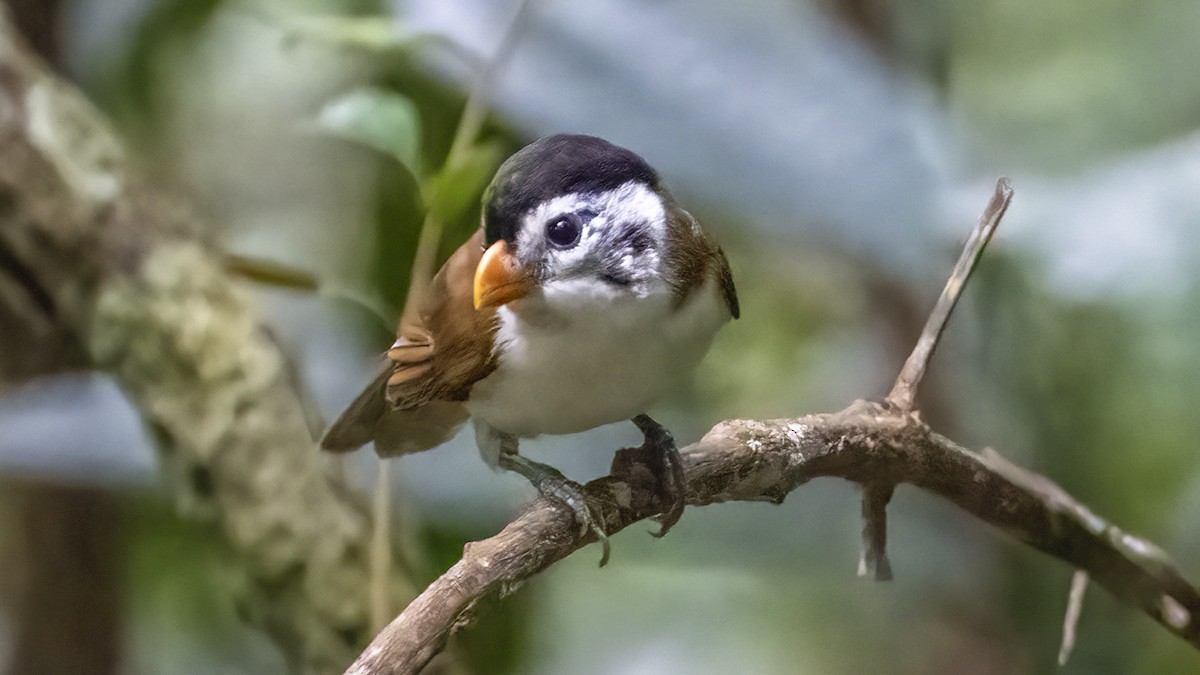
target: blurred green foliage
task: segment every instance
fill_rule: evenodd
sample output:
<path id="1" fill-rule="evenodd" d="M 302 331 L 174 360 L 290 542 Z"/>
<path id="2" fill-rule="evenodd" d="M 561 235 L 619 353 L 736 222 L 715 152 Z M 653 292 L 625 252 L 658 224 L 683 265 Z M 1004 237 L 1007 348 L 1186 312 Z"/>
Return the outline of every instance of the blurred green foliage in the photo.
<path id="1" fill-rule="evenodd" d="M 105 112 L 113 118 L 124 134 L 144 152 L 153 150 L 164 131 L 162 125 L 167 113 L 162 107 L 162 88 L 172 84 L 170 73 L 173 64 L 184 58 L 197 38 L 224 4 L 224 0 L 166 0 L 151 4 L 115 62 L 99 69 L 100 82 L 94 94 Z"/>
<path id="2" fill-rule="evenodd" d="M 318 121 L 322 127 L 345 139 L 357 142 L 390 156 L 406 169 L 419 169 L 420 122 L 415 105 L 406 97 L 398 93 L 372 87 L 364 87 L 351 91 L 326 105 L 319 114 Z"/>
<path id="3" fill-rule="evenodd" d="M 358 3 L 363 14 L 313 14 L 280 5 L 216 0 L 164 0 L 153 5 L 139 23 L 122 53 L 96 76 L 95 95 L 131 141 L 169 168 L 174 161 L 160 150 L 170 146 L 170 119 L 178 112 L 164 106 L 171 90 L 185 85 L 178 75 L 218 18 L 257 21 L 280 31 L 282 49 L 332 50 L 362 65 L 359 76 L 322 104 L 296 132 L 308 126 L 373 154 L 371 226 L 358 232 L 367 239 L 368 261 L 351 258 L 316 270 L 319 292 L 330 299 L 351 301 L 379 319 L 362 323 L 374 342 L 386 344 L 410 283 L 414 251 L 428 219 L 436 219 L 441 232 L 437 259 L 445 259 L 479 224 L 481 194 L 501 161 L 521 144 L 512 132 L 490 120 L 453 160 L 449 157 L 467 94 L 437 79 L 419 60 L 423 50 L 449 48 L 435 36 L 405 36 L 394 18 L 379 13 L 378 3 Z M 229 607 L 212 590 L 232 581 L 217 574 L 220 544 L 207 529 L 185 526 L 140 500 L 130 506 L 130 519 L 138 523 L 129 574 L 137 608 L 156 615 L 164 612 L 163 596 L 189 624 L 180 631 L 196 639 L 195 649 L 212 652 L 214 667 L 229 658 L 231 670 L 271 661 L 270 653 L 239 659 L 212 647 L 212 640 L 230 640 Z M 489 605 L 495 620 L 482 623 L 456 638 L 459 657 L 475 672 L 511 672 L 518 667 L 530 601 L 523 599 Z M 425 550 L 405 552 L 418 566 L 416 583 L 427 584 L 460 556 L 464 541 L 487 534 L 473 531 L 469 537 L 455 523 L 424 524 L 417 538 Z M 255 270 L 275 266 L 273 261 L 239 261 Z M 328 1 L 324 9 L 355 10 Z M 160 673 L 162 662 L 140 665 Z M 273 275 L 259 275 L 255 279 L 269 283 Z"/>
<path id="4" fill-rule="evenodd" d="M 956 672 L 955 663 L 990 665 L 994 672 L 1045 672 L 1053 668 L 1069 570 L 990 533 L 975 533 L 946 508 L 900 492 L 893 507 L 895 526 L 927 538 L 897 539 L 897 580 L 892 588 L 855 590 L 852 572 L 855 529 L 853 494 L 815 487 L 768 514 L 756 505 L 692 511 L 669 541 L 651 543 L 640 531 L 620 536 L 615 563 L 597 580 L 593 560 L 571 561 L 495 607 L 461 637 L 464 661 L 477 672 L 523 672 L 561 652 L 651 635 L 669 647 L 673 635 L 654 612 L 677 612 L 679 625 L 707 630 L 698 649 L 712 672 L 738 664 L 730 653 L 757 655 L 771 672 Z M 465 152 L 447 161 L 468 94 L 430 69 L 424 57 L 434 50 L 470 63 L 475 57 L 435 35 L 415 34 L 389 16 L 380 1 L 159 0 L 150 4 L 111 61 L 93 64 L 90 93 L 152 164 L 172 176 L 182 163 L 172 92 L 194 86 L 186 69 L 203 45 L 241 21 L 265 33 L 272 49 L 338 64 L 328 84 L 313 87 L 294 136 L 314 135 L 367 166 L 365 222 L 329 222 L 326 229 L 361 245 L 308 261 L 326 297 L 351 298 L 381 320 L 363 322 L 364 343 L 385 346 L 411 280 L 413 251 L 429 216 L 442 223 L 438 257 L 444 258 L 479 225 L 480 194 L 499 162 L 524 140 L 502 119 L 490 118 Z M 949 343 L 935 362 L 934 397 L 947 402 L 949 423 L 977 435 L 980 418 L 997 419 L 982 442 L 1051 477 L 1114 522 L 1165 544 L 1198 524 L 1179 505 L 1195 489 L 1200 418 L 1193 410 L 1200 384 L 1200 280 L 1159 302 L 1065 295 L 1050 282 L 1042 259 L 994 244 L 979 269 L 947 340 L 978 338 L 957 360 Z M 1063 172 L 1200 127 L 1200 80 L 1191 77 L 1197 8 L 1183 0 L 1156 3 L 938 2 L 896 8 L 908 63 L 941 88 L 946 110 L 964 117 L 972 143 L 987 148 L 989 160 Z M 725 234 L 745 316 L 719 337 L 698 382 L 677 404 L 690 414 L 675 429 L 679 438 L 692 437 L 720 417 L 771 417 L 826 410 L 884 391 L 909 338 L 898 334 L 862 260 L 828 243 L 769 238 L 734 214 L 697 214 Z M 214 669 L 270 671 L 276 664 L 269 644 L 240 630 L 219 593 L 223 551 L 210 530 L 180 522 L 154 498 L 128 496 L 130 611 L 143 656 L 169 631 L 188 658 L 134 660 L 136 672 L 194 672 L 210 657 Z M 1195 669 L 1195 654 L 1095 588 L 1088 594 L 1078 651 L 1066 672 L 1185 672 Z M 426 581 L 459 557 L 463 542 L 487 534 L 477 521 L 431 518 L 419 533 L 418 582 Z M 277 221 L 288 222 L 291 204 L 251 204 Z M 579 644 L 550 645 L 550 634 L 577 636 Z M 930 301 L 937 289 L 900 289 Z M 1200 562 L 1184 559 L 1185 569 L 1200 577 Z"/>
<path id="5" fill-rule="evenodd" d="M 485 126 L 479 139 L 472 139 L 458 157 L 449 156 L 466 99 L 464 94 L 440 83 L 413 61 L 413 54 L 397 45 L 437 48 L 438 42 L 418 39 L 414 42 L 365 42 L 355 34 L 355 46 L 367 46 L 368 58 L 376 60 L 379 69 L 370 85 L 352 90 L 327 104 L 319 116 L 320 123 L 334 133 L 385 154 L 392 161 L 380 168 L 372 265 L 365 297 L 382 298 L 391 317 L 397 316 L 410 283 L 412 256 L 428 217 L 437 221 L 440 231 L 438 260 L 444 259 L 478 226 L 482 191 L 502 159 L 519 145 L 513 135 L 494 125 Z M 310 25 L 309 35 L 335 43 L 345 40 L 347 24 L 329 19 L 317 24 L 329 32 L 323 34 Z M 374 25 L 383 18 L 358 18 L 352 26 Z"/>
<path id="6" fill-rule="evenodd" d="M 982 332 L 988 336 L 982 372 L 1006 393 L 1006 402 L 1036 440 L 1031 462 L 1089 505 L 1133 530 L 1158 539 L 1174 524 L 1161 516 L 1171 511 L 1191 473 L 1180 467 L 1195 467 L 1197 459 L 1189 441 L 1200 430 L 1187 402 L 1196 386 L 1196 368 L 1161 362 L 1160 335 L 1145 330 L 1156 310 L 1115 301 L 1074 300 L 1049 293 L 1034 267 L 998 253 L 980 271 L 977 287 Z M 1172 320 L 1181 338 L 1196 330 L 1180 317 Z"/>
<path id="7" fill-rule="evenodd" d="M 1147 144 L 1155 144 L 1200 126 L 1200 81 L 1179 74 L 1188 72 L 1199 56 L 1194 28 L 1200 24 L 1200 6 L 1188 0 L 1163 0 L 1153 3 L 1076 0 L 1053 2 L 992 2 L 973 0 L 955 6 L 951 31 L 953 63 L 949 81 L 956 103 L 984 133 L 978 137 L 996 155 L 1028 165 L 1067 170 Z"/>

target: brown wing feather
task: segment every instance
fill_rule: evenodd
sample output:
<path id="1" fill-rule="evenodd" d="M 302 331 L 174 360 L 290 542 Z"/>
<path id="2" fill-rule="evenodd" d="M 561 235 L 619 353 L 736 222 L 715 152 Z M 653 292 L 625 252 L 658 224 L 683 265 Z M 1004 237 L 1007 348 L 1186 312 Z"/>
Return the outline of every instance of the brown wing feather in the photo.
<path id="1" fill-rule="evenodd" d="M 481 230 L 452 255 L 431 282 L 417 319 L 400 327 L 398 340 L 387 353 L 389 368 L 371 383 L 330 429 L 322 441 L 323 449 L 348 452 L 374 439 L 379 455 L 388 456 L 427 449 L 446 441 L 468 416 L 462 402 L 468 398 L 472 385 L 494 370 L 493 337 L 497 321 L 494 309 L 475 311 L 472 298 L 474 273 L 483 252 L 483 234 Z"/>
<path id="2" fill-rule="evenodd" d="M 417 340 L 401 337 L 393 345 L 386 354 L 388 359 L 399 364 L 418 364 L 427 362 L 432 359 L 433 352 L 432 337 L 426 334 Z"/>
<path id="3" fill-rule="evenodd" d="M 730 267 L 726 256 L 722 248 L 716 245 L 716 252 L 719 259 L 717 262 L 718 266 L 717 272 L 723 295 L 725 301 L 733 319 L 740 319 L 740 306 Z"/>
<path id="4" fill-rule="evenodd" d="M 373 440 L 376 423 L 386 410 L 386 402 L 384 398 L 384 388 L 391 373 L 390 369 L 378 375 L 341 414 L 325 433 L 320 442 L 320 447 L 324 450 L 334 452 L 347 452 L 352 451 Z"/>
<path id="5" fill-rule="evenodd" d="M 417 367 L 423 371 L 420 375 L 399 377 L 387 387 L 386 398 L 396 408 L 412 408 L 435 400 L 466 401 L 472 385 L 494 370 L 493 339 L 497 321 L 495 309 L 475 310 L 473 304 L 473 285 L 475 272 L 483 253 L 483 232 L 479 231 L 452 255 L 431 282 L 427 297 L 416 324 L 401 327 L 401 358 L 395 359 L 394 377 L 404 370 Z"/>
<path id="6" fill-rule="evenodd" d="M 674 272 L 674 290 L 677 304 L 681 304 L 711 276 L 715 274 L 731 316 L 735 319 L 740 316 L 740 308 L 732 275 L 726 256 L 720 247 L 702 231 L 692 216 L 668 198 L 667 203 L 667 236 L 672 239 L 672 245 L 668 249 L 667 260 Z"/>

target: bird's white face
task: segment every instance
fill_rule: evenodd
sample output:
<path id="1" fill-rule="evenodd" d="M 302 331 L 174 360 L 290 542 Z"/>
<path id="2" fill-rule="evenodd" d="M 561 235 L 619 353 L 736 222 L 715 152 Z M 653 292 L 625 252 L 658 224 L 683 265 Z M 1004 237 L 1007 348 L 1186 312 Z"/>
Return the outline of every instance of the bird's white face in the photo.
<path id="1" fill-rule="evenodd" d="M 515 265 L 500 263 L 498 269 L 515 269 L 533 279 L 528 291 L 496 308 L 498 323 L 494 344 L 500 357 L 496 371 L 474 386 L 468 405 L 478 424 L 521 437 L 576 432 L 637 415 L 694 367 L 729 314 L 717 292 L 715 279 L 701 285 L 687 304 L 676 303 L 667 257 L 669 212 L 664 197 L 644 184 L 632 180 L 609 190 L 561 195 L 539 203 L 519 218 L 511 248 L 505 243 L 502 254 L 516 259 Z M 499 451 L 485 442 L 481 447 L 489 458 Z"/>
<path id="2" fill-rule="evenodd" d="M 643 183 L 631 181 L 612 189 L 593 193 L 574 193 L 552 198 L 531 209 L 521 220 L 514 244 L 516 258 L 537 278 L 542 295 L 548 302 L 578 300 L 601 297 L 644 297 L 665 290 L 667 286 L 663 252 L 666 245 L 666 208 L 660 195 Z"/>

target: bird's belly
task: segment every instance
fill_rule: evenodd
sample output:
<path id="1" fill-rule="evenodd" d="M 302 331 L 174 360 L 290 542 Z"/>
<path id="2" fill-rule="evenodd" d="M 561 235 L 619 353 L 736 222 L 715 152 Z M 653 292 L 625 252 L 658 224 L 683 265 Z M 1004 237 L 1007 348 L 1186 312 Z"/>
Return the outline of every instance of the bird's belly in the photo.
<path id="1" fill-rule="evenodd" d="M 548 326 L 529 325 L 507 311 L 498 334 L 505 346 L 499 367 L 474 387 L 467 405 L 475 418 L 500 431 L 522 437 L 572 433 L 629 418 L 646 411 L 671 385 L 688 375 L 707 350 L 722 319 L 673 314 L 664 306 L 659 314 L 642 315 L 635 321 L 603 321 L 603 316 L 576 317 L 570 322 Z"/>
<path id="2" fill-rule="evenodd" d="M 598 345 L 594 340 L 588 344 L 590 349 L 580 349 L 581 344 L 538 344 L 538 340 L 529 340 L 528 353 L 518 355 L 510 351 L 504 363 L 473 389 L 468 405 L 472 415 L 498 430 L 523 437 L 572 433 L 628 418 L 645 411 L 648 405 L 661 396 L 674 378 L 683 375 L 698 360 L 699 355 L 687 362 L 675 354 L 663 354 L 660 349 L 618 339 L 626 336 L 610 335 L 613 345 Z M 623 350 L 616 347 L 619 342 L 625 342 Z"/>

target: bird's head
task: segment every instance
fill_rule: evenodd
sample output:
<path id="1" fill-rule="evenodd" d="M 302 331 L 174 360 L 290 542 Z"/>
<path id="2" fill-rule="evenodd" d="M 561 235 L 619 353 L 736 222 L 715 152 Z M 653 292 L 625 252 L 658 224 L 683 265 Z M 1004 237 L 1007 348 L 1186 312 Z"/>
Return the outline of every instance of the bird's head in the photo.
<path id="1" fill-rule="evenodd" d="M 666 285 L 664 256 L 670 203 L 653 169 L 637 154 L 595 137 L 582 135 L 557 135 L 543 138 L 523 148 L 503 163 L 484 196 L 483 223 L 486 249 L 475 275 L 474 300 L 476 308 L 503 306 L 537 291 L 616 295 L 644 295 L 652 289 Z"/>

